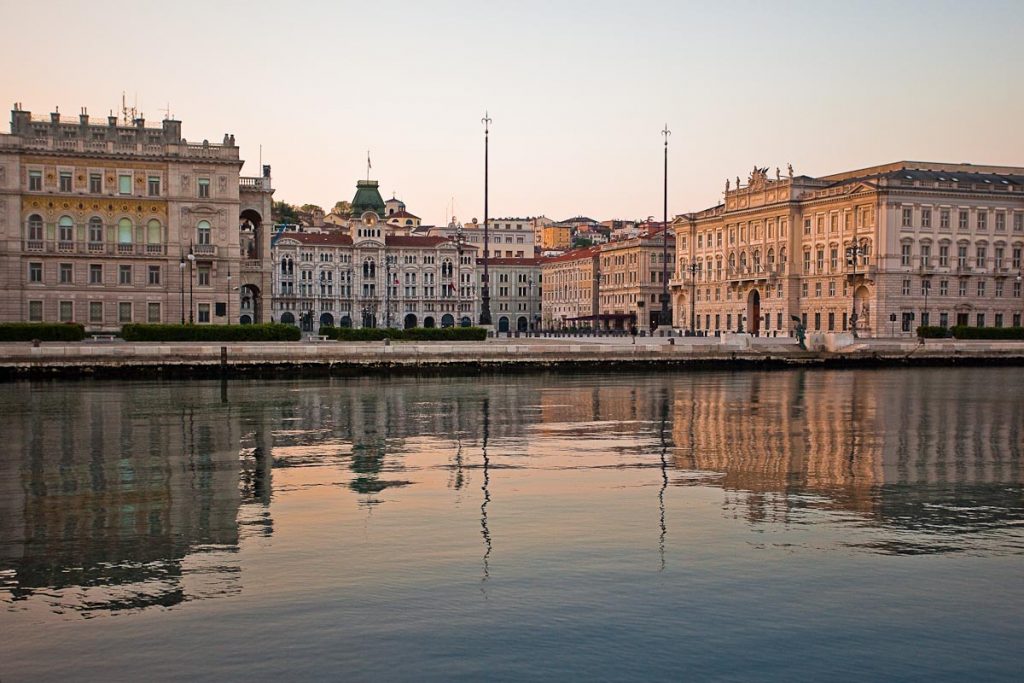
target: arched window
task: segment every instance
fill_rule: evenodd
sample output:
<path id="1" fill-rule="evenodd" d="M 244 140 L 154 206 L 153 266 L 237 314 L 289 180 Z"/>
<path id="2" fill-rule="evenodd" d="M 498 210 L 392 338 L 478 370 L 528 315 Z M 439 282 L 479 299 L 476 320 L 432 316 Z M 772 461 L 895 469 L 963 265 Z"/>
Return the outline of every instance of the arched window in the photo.
<path id="1" fill-rule="evenodd" d="M 375 278 L 376 274 L 376 268 L 374 260 L 367 258 L 369 259 L 364 260 L 363 267 L 363 274 L 364 278 Z"/>
<path id="2" fill-rule="evenodd" d="M 28 234 L 27 239 L 32 240 L 44 240 L 44 225 L 42 217 L 36 213 L 28 217 L 27 228 Z"/>
<path id="3" fill-rule="evenodd" d="M 133 226 L 132 221 L 128 218 L 121 218 L 118 223 L 118 244 L 132 244 L 132 234 Z"/>
<path id="4" fill-rule="evenodd" d="M 774 267 L 775 260 L 775 256 L 774 249 L 770 248 L 767 252 L 767 265 L 769 269 Z"/>
<path id="5" fill-rule="evenodd" d="M 95 216 L 89 219 L 88 228 L 88 243 L 97 244 L 104 242 L 103 229 L 103 222 L 101 218 Z"/>
<path id="6" fill-rule="evenodd" d="M 158 219 L 151 219 L 147 225 L 147 243 L 153 245 L 162 244 L 162 227 Z"/>
<path id="7" fill-rule="evenodd" d="M 197 237 L 196 242 L 200 245 L 207 245 L 211 244 L 211 226 L 208 221 L 202 220 L 197 225 Z"/>
<path id="8" fill-rule="evenodd" d="M 736 256 L 734 253 L 729 255 L 728 260 L 728 266 L 730 273 L 734 272 L 736 267 Z"/>
<path id="9" fill-rule="evenodd" d="M 69 243 L 74 241 L 74 224 L 73 219 L 69 216 L 62 216 L 58 222 L 58 241 L 60 242 Z"/>
<path id="10" fill-rule="evenodd" d="M 761 254 L 760 250 L 755 250 L 753 253 L 753 263 L 755 271 L 759 272 L 761 269 Z"/>
<path id="11" fill-rule="evenodd" d="M 780 249 L 780 258 L 779 256 L 781 266 L 785 266 L 787 262 L 787 252 L 785 247 Z"/>
<path id="12" fill-rule="evenodd" d="M 740 260 L 740 266 L 741 270 L 745 270 L 747 266 L 747 255 L 745 251 L 740 253 L 739 262 Z"/>

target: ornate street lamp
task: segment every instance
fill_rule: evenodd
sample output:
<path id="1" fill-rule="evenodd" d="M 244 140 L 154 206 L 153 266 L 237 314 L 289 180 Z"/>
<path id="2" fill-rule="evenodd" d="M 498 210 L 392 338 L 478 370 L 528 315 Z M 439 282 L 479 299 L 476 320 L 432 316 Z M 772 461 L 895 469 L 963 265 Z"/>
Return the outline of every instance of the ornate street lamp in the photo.
<path id="1" fill-rule="evenodd" d="M 481 311 L 479 320 L 481 326 L 492 326 L 492 319 L 490 307 L 489 274 L 488 264 L 489 256 L 489 207 L 488 203 L 489 187 L 489 126 L 492 121 L 485 110 L 485 116 L 481 121 L 485 127 L 485 168 L 484 227 L 484 269 L 481 288 L 482 300 Z"/>
<path id="2" fill-rule="evenodd" d="M 194 324 L 194 310 L 193 287 L 195 257 L 192 244 L 190 242 L 190 249 L 187 256 L 189 263 L 189 324 Z"/>
<path id="3" fill-rule="evenodd" d="M 184 282 L 186 262 L 183 250 L 180 251 L 180 261 L 179 265 L 180 271 L 180 293 L 181 301 L 180 305 L 181 315 L 181 324 L 185 325 L 185 312 L 184 289 Z"/>
<path id="4" fill-rule="evenodd" d="M 227 280 L 227 304 L 226 318 L 227 324 L 231 324 L 231 302 L 232 292 L 231 285 L 232 277 L 229 265 L 226 278 Z"/>
<path id="5" fill-rule="evenodd" d="M 854 238 L 850 246 L 846 248 L 847 264 L 851 266 L 853 270 L 851 279 L 852 311 L 850 319 L 850 326 L 853 337 L 857 339 L 857 324 L 858 318 L 856 296 L 857 259 L 867 255 L 867 246 L 864 241 Z"/>
<path id="6" fill-rule="evenodd" d="M 462 282 L 461 277 L 461 268 L 464 249 L 466 239 L 463 230 L 463 226 L 457 223 L 456 230 L 456 234 L 454 240 L 457 247 L 457 270 L 458 288 L 456 296 L 457 302 L 456 326 L 462 327 L 461 304 L 461 300 L 462 296 L 461 287 Z"/>
<path id="7" fill-rule="evenodd" d="M 663 228 L 663 285 L 661 297 L 660 326 L 671 326 L 671 315 L 669 307 L 670 298 L 668 292 L 668 230 L 667 207 L 667 197 L 668 185 L 667 181 L 668 163 L 668 139 L 671 133 L 666 124 L 661 133 L 665 137 L 664 148 L 664 157 Z"/>

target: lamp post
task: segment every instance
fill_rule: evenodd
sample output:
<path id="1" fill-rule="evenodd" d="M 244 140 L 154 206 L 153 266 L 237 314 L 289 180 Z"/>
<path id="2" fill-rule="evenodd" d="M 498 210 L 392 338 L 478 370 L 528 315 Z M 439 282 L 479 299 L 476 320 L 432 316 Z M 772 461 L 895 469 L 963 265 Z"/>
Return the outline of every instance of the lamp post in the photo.
<path id="1" fill-rule="evenodd" d="M 391 256 L 386 254 L 385 255 L 385 318 L 386 328 L 391 328 Z"/>
<path id="2" fill-rule="evenodd" d="M 867 254 L 866 245 L 855 237 L 851 242 L 851 246 L 847 247 L 846 253 L 847 259 L 847 264 L 853 268 L 851 283 L 852 313 L 850 319 L 850 326 L 853 337 L 857 339 L 857 323 L 858 319 L 856 293 L 857 259 Z"/>
<path id="3" fill-rule="evenodd" d="M 457 278 L 458 282 L 457 301 L 457 318 L 456 325 L 462 327 L 461 307 L 462 289 L 461 268 L 466 238 L 461 223 L 456 225 L 456 234 L 454 239 L 457 249 Z"/>
<path id="4" fill-rule="evenodd" d="M 668 327 L 671 323 L 671 316 L 669 307 L 668 280 L 668 231 L 667 208 L 667 197 L 668 185 L 667 181 L 668 163 L 668 139 L 671 133 L 666 124 L 661 133 L 665 139 L 664 144 L 664 166 L 663 209 L 663 285 L 661 299 L 660 325 Z"/>
<path id="5" fill-rule="evenodd" d="M 922 286 L 924 290 L 924 311 L 922 316 L 921 325 L 924 326 L 930 325 L 930 315 L 928 307 L 928 297 L 931 287 L 931 283 L 929 279 L 924 279 L 922 282 Z"/>
<path id="6" fill-rule="evenodd" d="M 485 186 L 484 207 L 484 268 L 481 292 L 482 297 L 481 310 L 479 321 L 481 326 L 488 326 L 492 325 L 490 306 L 489 275 L 488 263 L 489 255 L 489 207 L 488 203 L 489 187 L 489 126 L 492 121 L 485 110 L 485 116 L 481 121 L 485 127 L 485 175 L 484 182 Z"/>
<path id="7" fill-rule="evenodd" d="M 528 278 L 529 293 L 528 308 L 528 321 L 527 337 L 531 337 L 530 333 L 534 327 L 534 309 L 533 305 L 534 297 L 534 279 L 532 273 Z"/>
<path id="8" fill-rule="evenodd" d="M 231 324 L 231 302 L 232 292 L 231 285 L 232 277 L 229 265 L 226 278 L 227 280 L 227 301 L 226 305 L 227 307 L 226 316 L 227 324 Z"/>
<path id="9" fill-rule="evenodd" d="M 193 246 L 190 242 L 190 249 L 187 256 L 189 263 L 189 314 L 188 318 L 189 324 L 194 324 L 194 319 L 193 276 L 195 260 L 195 256 L 193 250 Z"/>
<path id="10" fill-rule="evenodd" d="M 179 265 L 180 271 L 180 296 L 181 324 L 185 325 L 185 313 L 184 290 L 184 282 L 186 262 L 183 249 L 180 254 L 180 261 Z"/>

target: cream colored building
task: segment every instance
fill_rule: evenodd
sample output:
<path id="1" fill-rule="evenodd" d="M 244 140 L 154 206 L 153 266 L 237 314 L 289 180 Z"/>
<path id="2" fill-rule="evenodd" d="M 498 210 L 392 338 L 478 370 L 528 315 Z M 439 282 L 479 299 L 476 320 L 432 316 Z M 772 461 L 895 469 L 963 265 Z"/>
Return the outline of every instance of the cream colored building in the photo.
<path id="1" fill-rule="evenodd" d="M 558 329 L 568 327 L 594 327 L 599 309 L 600 263 L 600 247 L 588 247 L 567 252 L 559 256 L 542 259 L 541 271 L 544 284 L 542 300 L 542 325 L 544 329 Z"/>
<path id="2" fill-rule="evenodd" d="M 917 162 L 898 162 L 817 178 L 755 168 L 745 184 L 727 184 L 723 203 L 701 212 L 678 216 L 675 221 L 677 269 L 672 284 L 675 326 L 685 329 L 706 333 L 742 330 L 762 334 L 790 334 L 794 325 L 790 316 L 799 316 L 810 333 L 849 330 L 856 311 L 856 332 L 863 336 L 913 335 L 918 324 L 1000 326 L 1021 324 L 1021 253 L 1024 246 L 1024 168 Z"/>
<path id="3" fill-rule="evenodd" d="M 0 135 L 0 321 L 75 321 L 90 329 L 113 331 L 130 322 L 167 322 L 226 323 L 262 315 L 262 296 L 270 277 L 265 261 L 270 239 L 262 220 L 269 215 L 272 194 L 269 165 L 260 177 L 240 178 L 241 160 L 233 136 L 225 135 L 221 143 L 189 143 L 182 137 L 180 121 L 164 120 L 159 127 L 148 127 L 141 115 L 125 122 L 113 116 L 94 122 L 85 111 L 71 119 L 54 112 L 41 120 L 17 105 L 12 112 L 11 133 Z"/>
<path id="4" fill-rule="evenodd" d="M 599 313 L 600 327 L 604 329 L 627 329 L 633 324 L 646 328 L 657 327 L 661 309 L 660 297 L 664 290 L 665 254 L 666 250 L 664 229 L 646 229 L 635 237 L 607 243 L 600 247 L 600 274 Z M 674 271 L 675 238 L 671 233 L 668 237 L 667 256 L 668 260 L 667 271 L 670 277 Z"/>
<path id="5" fill-rule="evenodd" d="M 502 257 L 489 259 L 488 264 L 490 283 L 490 304 L 495 330 L 500 333 L 509 332 L 528 332 L 541 328 L 541 302 L 543 295 L 543 277 L 540 258 L 510 258 Z M 478 260 L 478 270 L 482 271 L 483 258 Z"/>

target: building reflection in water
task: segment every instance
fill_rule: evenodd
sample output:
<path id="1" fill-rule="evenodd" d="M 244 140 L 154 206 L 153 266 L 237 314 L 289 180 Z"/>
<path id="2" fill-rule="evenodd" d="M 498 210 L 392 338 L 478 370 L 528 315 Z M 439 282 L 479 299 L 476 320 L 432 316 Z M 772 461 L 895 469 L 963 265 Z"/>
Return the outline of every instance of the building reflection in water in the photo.
<path id="1" fill-rule="evenodd" d="M 12 387 L 4 423 L 6 453 L 0 461 L 0 599 L 14 608 L 31 604 L 84 613 L 174 605 L 194 599 L 239 593 L 243 577 L 238 550 L 273 534 L 272 499 L 304 487 L 326 486 L 343 491 L 367 510 L 383 503 L 403 505 L 405 493 L 433 486 L 424 514 L 451 515 L 436 491 L 450 491 L 456 505 L 464 497 L 473 502 L 482 585 L 487 583 L 498 544 L 492 529 L 534 480 L 542 479 L 548 494 L 570 491 L 582 503 L 607 493 L 577 470 L 635 468 L 639 485 L 651 487 L 650 508 L 642 510 L 662 569 L 672 544 L 672 504 L 688 485 L 714 486 L 724 491 L 726 513 L 751 525 L 812 523 L 809 512 L 832 511 L 871 529 L 914 531 L 910 534 L 875 534 L 864 546 L 877 552 L 929 552 L 964 545 L 963 536 L 1018 523 L 1023 517 L 1021 460 L 1024 412 L 1015 397 L 993 395 L 987 381 L 957 382 L 949 371 L 891 371 L 621 374 L 602 376 L 518 376 L 487 379 L 364 379 L 255 383 L 118 383 Z M 506 473 L 517 481 L 494 509 L 494 473 Z M 545 471 L 534 479 L 510 469 Z"/>
<path id="2" fill-rule="evenodd" d="M 161 391 L 145 385 L 88 385 L 63 392 L 25 392 L 26 405 L 4 417 L 5 455 L 0 464 L 3 508 L 0 526 L 0 600 L 31 606 L 41 602 L 58 611 L 76 611 L 85 614 L 175 605 L 185 601 L 237 593 L 241 586 L 236 551 L 250 524 L 262 535 L 269 534 L 270 470 L 266 439 L 259 428 L 249 434 L 239 434 L 240 416 L 228 408 L 213 416 L 203 399 L 216 399 L 215 389 L 192 392 L 186 385 Z"/>

